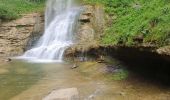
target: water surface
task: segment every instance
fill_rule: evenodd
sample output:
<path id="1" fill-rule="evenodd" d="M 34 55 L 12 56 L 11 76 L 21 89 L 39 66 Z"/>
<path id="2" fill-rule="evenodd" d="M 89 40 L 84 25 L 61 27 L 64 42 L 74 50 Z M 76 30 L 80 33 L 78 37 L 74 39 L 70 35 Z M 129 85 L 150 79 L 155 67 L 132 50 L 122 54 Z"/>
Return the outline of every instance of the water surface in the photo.
<path id="1" fill-rule="evenodd" d="M 139 79 L 137 78 L 133 78 L 120 81 L 115 81 L 108 78 L 104 71 L 105 64 L 102 64 L 94 62 L 83 62 L 79 63 L 79 67 L 76 69 L 70 69 L 74 65 L 71 63 L 52 63 L 46 64 L 30 63 L 18 60 L 6 64 L 0 65 L 0 100 L 40 100 L 47 95 L 53 90 L 55 89 L 70 88 L 74 87 L 78 89 L 81 99 L 79 100 L 136 100 L 168 100 L 170 96 L 170 89 L 157 86 Z"/>

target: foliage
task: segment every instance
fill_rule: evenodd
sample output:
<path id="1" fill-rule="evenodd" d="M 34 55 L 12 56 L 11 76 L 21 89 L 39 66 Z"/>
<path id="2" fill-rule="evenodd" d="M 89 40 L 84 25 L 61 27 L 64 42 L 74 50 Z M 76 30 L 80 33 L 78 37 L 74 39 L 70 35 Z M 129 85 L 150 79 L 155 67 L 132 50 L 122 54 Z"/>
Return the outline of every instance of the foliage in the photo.
<path id="1" fill-rule="evenodd" d="M 8 8 L 5 6 L 0 6 L 0 19 L 9 19 L 9 20 L 17 18 L 19 16 L 14 12 L 11 10 L 13 9 Z"/>
<path id="2" fill-rule="evenodd" d="M 112 20 L 112 24 L 105 30 L 105 34 L 103 38 L 102 39 L 102 43 L 110 45 L 115 45 L 119 44 L 128 45 L 135 45 L 139 43 L 134 40 L 135 37 L 142 36 L 143 38 L 143 43 L 147 43 L 152 44 L 159 46 L 167 45 L 170 44 L 170 1 L 168 0 L 83 0 L 86 2 L 91 4 L 95 4 L 97 3 L 105 5 L 105 9 L 106 13 L 110 16 Z"/>
<path id="3" fill-rule="evenodd" d="M 43 11 L 44 5 L 44 1 L 46 0 L 37 0 L 42 2 L 32 2 L 35 0 L 29 1 L 31 0 L 0 0 L 0 19 L 5 20 L 10 20 L 15 19 L 19 17 L 23 14 L 31 12 L 35 11 L 33 12 L 36 12 Z"/>

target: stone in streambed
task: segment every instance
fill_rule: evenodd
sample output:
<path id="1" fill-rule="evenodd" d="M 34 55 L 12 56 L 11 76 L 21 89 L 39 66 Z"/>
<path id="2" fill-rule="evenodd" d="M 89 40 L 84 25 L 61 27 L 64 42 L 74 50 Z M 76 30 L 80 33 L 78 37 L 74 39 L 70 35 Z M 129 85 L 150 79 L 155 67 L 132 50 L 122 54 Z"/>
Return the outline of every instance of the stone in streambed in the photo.
<path id="1" fill-rule="evenodd" d="M 8 58 L 4 61 L 7 62 L 11 62 L 13 60 L 10 58 Z"/>
<path id="2" fill-rule="evenodd" d="M 70 68 L 73 69 L 74 69 L 78 67 L 78 66 L 79 65 L 75 64 Z"/>
<path id="3" fill-rule="evenodd" d="M 65 89 L 61 89 L 52 91 L 51 93 L 41 100 L 79 100 L 79 94 L 77 88 L 67 88 Z"/>
<path id="4" fill-rule="evenodd" d="M 97 60 L 98 63 L 104 63 L 105 61 L 104 56 L 101 55 Z"/>
<path id="5" fill-rule="evenodd" d="M 115 73 L 120 71 L 121 69 L 117 66 L 111 65 L 107 65 L 105 71 L 109 73 Z"/>

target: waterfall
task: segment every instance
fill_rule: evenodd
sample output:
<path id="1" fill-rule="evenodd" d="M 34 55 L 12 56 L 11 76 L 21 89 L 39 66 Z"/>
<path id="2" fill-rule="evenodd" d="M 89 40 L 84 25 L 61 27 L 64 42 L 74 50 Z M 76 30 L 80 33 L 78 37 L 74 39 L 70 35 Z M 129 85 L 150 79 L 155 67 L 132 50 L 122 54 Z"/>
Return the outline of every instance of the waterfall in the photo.
<path id="1" fill-rule="evenodd" d="M 77 7 L 74 2 L 73 0 L 48 0 L 47 3 L 45 17 L 45 31 L 43 35 L 33 48 L 25 52 L 25 54 L 21 57 L 34 61 L 40 61 L 44 62 L 49 61 L 62 61 L 63 59 L 63 55 L 66 48 L 73 44 L 74 35 L 75 29 L 76 24 L 81 10 L 80 7 Z"/>

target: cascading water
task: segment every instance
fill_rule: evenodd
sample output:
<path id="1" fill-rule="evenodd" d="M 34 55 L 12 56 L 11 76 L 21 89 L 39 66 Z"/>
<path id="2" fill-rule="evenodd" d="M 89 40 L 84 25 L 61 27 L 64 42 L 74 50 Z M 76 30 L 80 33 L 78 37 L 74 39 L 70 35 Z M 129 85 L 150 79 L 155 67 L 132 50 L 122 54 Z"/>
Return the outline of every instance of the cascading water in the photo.
<path id="1" fill-rule="evenodd" d="M 74 36 L 75 28 L 80 11 L 80 7 L 76 7 L 73 2 L 75 1 L 71 0 L 48 0 L 47 3 L 47 5 L 45 17 L 45 30 L 44 34 L 40 39 L 36 45 L 31 49 L 25 52 L 25 54 L 21 57 L 34 61 L 55 61 L 62 61 L 63 57 L 64 50 L 69 46 L 73 44 L 73 40 Z"/>

